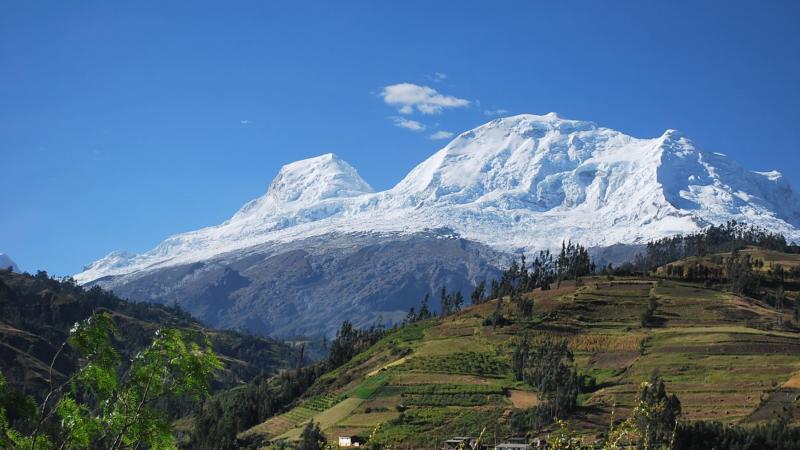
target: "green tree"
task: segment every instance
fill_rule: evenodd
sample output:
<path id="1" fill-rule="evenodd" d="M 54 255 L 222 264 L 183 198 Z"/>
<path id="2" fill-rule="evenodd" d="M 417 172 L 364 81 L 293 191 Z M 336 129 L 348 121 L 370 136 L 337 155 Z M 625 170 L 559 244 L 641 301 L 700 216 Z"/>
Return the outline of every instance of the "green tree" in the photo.
<path id="1" fill-rule="evenodd" d="M 783 285 L 781 284 L 776 288 L 775 299 L 775 306 L 779 309 L 783 309 L 785 301 L 785 291 Z"/>
<path id="2" fill-rule="evenodd" d="M 481 281 L 475 288 L 471 295 L 471 301 L 472 305 L 477 305 L 483 303 L 485 294 L 486 286 L 485 281 Z"/>
<path id="3" fill-rule="evenodd" d="M 637 401 L 631 415 L 623 422 L 615 424 L 613 419 L 614 413 L 612 409 L 612 422 L 603 447 L 604 450 L 614 450 L 626 448 L 637 448 L 647 450 L 652 450 L 664 448 L 683 448 L 675 445 L 675 435 L 678 428 L 678 420 L 681 414 L 681 407 L 680 402 L 676 396 L 667 394 L 663 381 L 657 372 L 653 372 L 649 381 L 641 383 Z"/>
<path id="4" fill-rule="evenodd" d="M 642 383 L 639 393 L 639 406 L 634 412 L 633 416 L 640 431 L 645 449 L 660 448 L 664 444 L 668 443 L 677 424 L 678 419 L 681 414 L 681 403 L 675 394 L 667 394 L 665 385 L 658 372 L 653 372 L 648 382 Z"/>
<path id="5" fill-rule="evenodd" d="M 121 370 L 122 360 L 113 345 L 114 339 L 122 337 L 109 313 L 101 313 L 75 325 L 70 332 L 70 336 L 54 357 L 54 361 L 67 345 L 81 353 L 83 364 L 65 381 L 57 385 L 51 372 L 50 381 L 51 388 L 38 408 L 38 415 L 31 433 L 24 435 L 8 426 L 5 408 L 0 404 L 0 441 L 6 448 L 45 449 L 77 449 L 100 448 L 115 450 L 144 448 L 157 449 L 172 449 L 177 448 L 169 423 L 153 405 L 160 400 L 171 398 L 200 398 L 208 393 L 208 384 L 213 371 L 220 368 L 221 364 L 213 352 L 207 338 L 174 329 L 158 329 L 150 346 L 133 357 L 125 371 Z"/>
<path id="6" fill-rule="evenodd" d="M 303 430 L 300 437 L 300 441 L 298 445 L 298 450 L 321 450 L 325 448 L 327 441 L 326 437 L 321 430 L 318 423 L 310 421 Z"/>

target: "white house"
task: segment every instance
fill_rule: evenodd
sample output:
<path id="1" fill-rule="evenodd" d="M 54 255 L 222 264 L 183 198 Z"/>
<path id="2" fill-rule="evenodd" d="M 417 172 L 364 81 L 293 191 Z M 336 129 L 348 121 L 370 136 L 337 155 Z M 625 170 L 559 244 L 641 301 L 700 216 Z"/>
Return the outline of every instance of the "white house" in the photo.
<path id="1" fill-rule="evenodd" d="M 359 447 L 361 442 L 358 438 L 351 436 L 338 436 L 338 443 L 339 447 Z"/>

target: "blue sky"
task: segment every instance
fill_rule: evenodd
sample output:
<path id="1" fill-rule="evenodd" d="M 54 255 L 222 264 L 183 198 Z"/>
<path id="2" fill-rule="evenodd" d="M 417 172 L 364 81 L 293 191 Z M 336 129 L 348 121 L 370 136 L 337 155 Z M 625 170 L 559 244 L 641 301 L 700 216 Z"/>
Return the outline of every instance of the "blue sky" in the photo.
<path id="1" fill-rule="evenodd" d="M 68 274 L 115 249 L 143 252 L 172 234 L 222 222 L 248 200 L 262 194 L 282 163 L 333 151 L 356 167 L 376 189 L 388 188 L 447 141 L 430 138 L 460 132 L 490 120 L 493 113 L 558 113 L 564 117 L 588 120 L 641 137 L 655 137 L 668 128 L 680 129 L 706 149 L 726 153 L 753 170 L 780 169 L 800 188 L 800 150 L 796 136 L 800 115 L 800 2 L 515 1 L 457 2 L 331 2 L 255 1 L 207 2 L 11 1 L 0 2 L 0 161 L 4 188 L 0 194 L 0 252 L 9 253 L 23 269 Z M 393 92 L 384 89 L 405 82 Z"/>

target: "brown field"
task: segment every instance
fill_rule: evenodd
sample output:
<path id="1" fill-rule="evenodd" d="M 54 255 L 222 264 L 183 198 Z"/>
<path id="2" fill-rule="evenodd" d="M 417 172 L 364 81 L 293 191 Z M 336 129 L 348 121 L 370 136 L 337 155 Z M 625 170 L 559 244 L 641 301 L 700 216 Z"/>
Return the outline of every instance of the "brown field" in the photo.
<path id="1" fill-rule="evenodd" d="M 535 392 L 510 389 L 509 392 L 509 396 L 515 408 L 528 408 L 536 406 L 540 403 L 538 396 Z"/>

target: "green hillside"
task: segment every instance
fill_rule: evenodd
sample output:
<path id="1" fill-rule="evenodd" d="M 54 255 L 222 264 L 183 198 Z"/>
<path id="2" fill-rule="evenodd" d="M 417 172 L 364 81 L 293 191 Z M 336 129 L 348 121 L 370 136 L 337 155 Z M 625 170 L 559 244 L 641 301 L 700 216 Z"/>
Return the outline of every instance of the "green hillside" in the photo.
<path id="1" fill-rule="evenodd" d="M 538 404 L 541 397 L 532 387 L 514 377 L 511 360 L 517 343 L 526 335 L 534 341 L 548 336 L 566 339 L 579 372 L 588 381 L 578 398 L 579 408 L 569 415 L 569 424 L 590 442 L 606 431 L 613 416 L 619 422 L 632 408 L 640 384 L 658 369 L 670 393 L 676 393 L 682 403 L 683 420 L 714 420 L 722 423 L 752 425 L 783 417 L 792 422 L 800 420 L 797 398 L 800 393 L 800 338 L 790 309 L 778 309 L 762 301 L 730 293 L 706 284 L 659 278 L 592 276 L 550 290 L 525 293 L 523 297 L 534 301 L 533 317 L 522 318 L 507 297 L 500 311 L 505 319 L 498 328 L 490 324 L 497 307 L 497 299 L 465 309 L 449 317 L 421 321 L 390 332 L 373 346 L 343 366 L 320 377 L 297 406 L 240 434 L 240 439 L 267 447 L 269 442 L 297 439 L 305 423 L 318 421 L 331 442 L 341 435 L 359 435 L 381 445 L 439 449 L 444 440 L 459 435 L 477 436 L 483 429 L 486 442 L 521 434 L 511 426 L 515 413 Z M 538 434 L 552 432 L 552 425 Z"/>
<path id="2" fill-rule="evenodd" d="M 214 390 L 230 388 L 248 382 L 259 375 L 276 373 L 280 369 L 296 364 L 296 352 L 289 346 L 273 340 L 233 331 L 217 330 L 206 327 L 183 311 L 155 304 L 129 302 L 97 287 L 86 290 L 69 281 L 54 279 L 41 272 L 34 276 L 0 270 L 0 369 L 11 387 L 39 399 L 48 391 L 51 362 L 55 381 L 64 380 L 75 370 L 78 355 L 67 345 L 60 354 L 58 349 L 66 339 L 70 329 L 75 323 L 86 319 L 96 312 L 109 312 L 123 334 L 117 344 L 122 354 L 129 357 L 151 343 L 155 330 L 166 327 L 173 327 L 200 332 L 209 337 L 215 351 L 225 367 L 216 375 Z"/>

